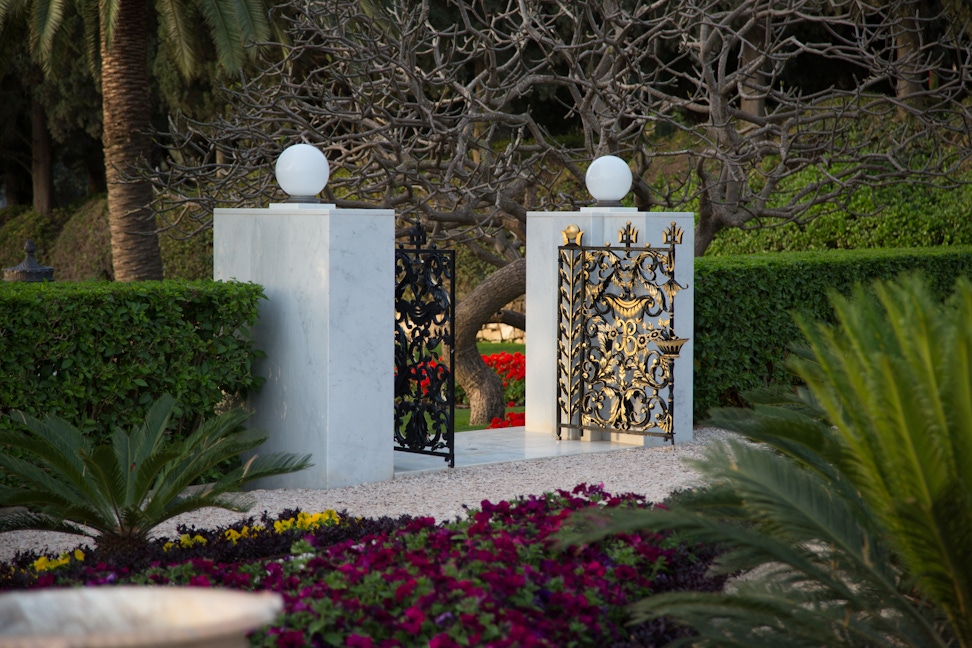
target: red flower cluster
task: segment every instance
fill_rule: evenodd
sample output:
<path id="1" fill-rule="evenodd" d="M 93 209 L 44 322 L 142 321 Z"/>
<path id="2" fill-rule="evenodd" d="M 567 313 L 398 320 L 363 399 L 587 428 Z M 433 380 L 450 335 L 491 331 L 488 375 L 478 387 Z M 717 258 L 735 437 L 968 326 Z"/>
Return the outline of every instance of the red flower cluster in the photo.
<path id="1" fill-rule="evenodd" d="M 502 352 L 483 356 L 483 361 L 498 374 L 503 382 L 505 400 L 519 404 L 523 404 L 525 395 L 525 373 L 526 367 L 525 356 L 519 352 L 513 353 Z"/>
<path id="2" fill-rule="evenodd" d="M 446 364 L 436 362 L 435 360 L 430 360 L 426 362 L 421 362 L 416 365 L 409 368 L 409 381 L 417 380 L 422 396 L 428 396 L 430 387 L 436 388 L 445 385 L 449 374 L 449 370 Z M 397 378 L 397 366 L 394 371 Z M 412 391 L 412 387 L 410 385 L 407 390 Z M 433 387 L 433 379 L 436 383 Z"/>
<path id="3" fill-rule="evenodd" d="M 504 387 L 509 386 L 511 382 L 525 380 L 525 356 L 518 352 L 511 354 L 507 352 L 502 352 L 489 355 L 483 355 L 482 357 L 485 363 L 492 368 L 502 378 Z"/>
<path id="4" fill-rule="evenodd" d="M 504 420 L 497 417 L 493 418 L 488 427 L 490 429 L 512 427 L 519 427 L 525 425 L 525 413 L 521 412 L 508 412 Z"/>

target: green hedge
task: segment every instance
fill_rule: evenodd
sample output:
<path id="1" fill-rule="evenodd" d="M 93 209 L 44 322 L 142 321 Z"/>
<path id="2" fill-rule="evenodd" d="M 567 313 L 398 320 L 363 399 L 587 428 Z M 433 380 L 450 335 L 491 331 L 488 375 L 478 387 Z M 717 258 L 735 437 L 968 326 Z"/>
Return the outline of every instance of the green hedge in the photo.
<path id="1" fill-rule="evenodd" d="M 901 183 L 876 189 L 860 189 L 849 206 L 854 212 L 871 215 L 854 217 L 843 211 L 818 215 L 803 226 L 789 225 L 767 229 L 745 231 L 735 228 L 721 231 L 707 250 L 707 255 L 718 256 L 783 251 L 800 251 L 840 249 L 931 247 L 945 245 L 972 245 L 972 220 L 968 216 L 968 207 L 972 199 L 972 173 L 966 173 L 956 179 L 971 183 L 950 189 L 932 187 L 918 183 Z M 821 205 L 819 211 L 831 205 Z"/>
<path id="2" fill-rule="evenodd" d="M 827 297 L 829 290 L 847 294 L 855 283 L 868 283 L 876 279 L 891 279 L 902 273 L 920 271 L 927 276 L 939 300 L 951 293 L 955 280 L 962 275 L 972 276 L 972 246 L 888 250 L 882 249 L 787 253 L 725 257 L 703 257 L 695 260 L 694 416 L 696 421 L 705 420 L 709 408 L 720 405 L 739 405 L 739 392 L 789 380 L 782 363 L 790 344 L 803 340 L 793 318 L 795 312 L 817 319 L 832 321 L 833 314 Z"/>
<path id="3" fill-rule="evenodd" d="M 259 284 L 167 281 L 128 283 L 0 283 L 0 414 L 19 409 L 36 416 L 56 414 L 97 438 L 117 426 L 127 429 L 145 418 L 146 407 L 163 393 L 171 393 L 179 404 L 177 431 L 191 429 L 198 418 L 211 416 L 226 394 L 241 395 L 260 386 L 262 379 L 253 374 L 252 365 L 258 352 L 252 347 L 247 328 L 257 322 L 259 300 L 265 296 Z M 12 420 L 0 416 L 0 426 L 13 426 Z"/>

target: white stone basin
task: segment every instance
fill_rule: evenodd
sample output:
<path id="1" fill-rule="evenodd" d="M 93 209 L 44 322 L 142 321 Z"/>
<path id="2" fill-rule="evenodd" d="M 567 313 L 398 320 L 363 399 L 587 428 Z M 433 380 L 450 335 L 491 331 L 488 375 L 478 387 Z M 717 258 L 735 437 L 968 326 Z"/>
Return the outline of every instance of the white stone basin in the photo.
<path id="1" fill-rule="evenodd" d="M 158 648 L 174 646 L 189 648 L 241 648 L 247 646 L 246 633 L 272 621 L 283 608 L 282 597 L 278 593 L 199 588 L 152 586 L 121 586 L 38 590 L 26 592 L 11 592 L 0 595 L 0 648 L 84 648 L 105 647 Z"/>

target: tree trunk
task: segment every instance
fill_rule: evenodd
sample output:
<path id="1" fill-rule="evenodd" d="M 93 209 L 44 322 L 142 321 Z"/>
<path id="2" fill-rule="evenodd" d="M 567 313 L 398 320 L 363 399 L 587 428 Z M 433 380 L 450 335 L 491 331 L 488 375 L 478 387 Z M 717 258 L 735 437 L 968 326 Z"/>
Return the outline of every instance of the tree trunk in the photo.
<path id="1" fill-rule="evenodd" d="M 7 206 L 22 205 L 30 199 L 29 174 L 27 143 L 22 135 L 25 126 L 17 119 L 10 119 L 2 127 L 0 131 L 0 169 L 3 175 L 2 182 L 2 187 Z"/>
<path id="2" fill-rule="evenodd" d="M 53 160 L 52 141 L 47 126 L 47 117 L 44 108 L 36 98 L 32 98 L 31 105 L 31 171 L 33 191 L 33 210 L 38 214 L 46 216 L 51 213 L 53 206 Z"/>
<path id="3" fill-rule="evenodd" d="M 760 65 L 753 72 L 749 78 L 742 84 L 744 95 L 740 100 L 740 111 L 759 119 L 765 116 L 765 88 L 767 81 L 765 71 Z M 755 63 L 762 56 L 761 52 L 765 50 L 765 42 L 767 34 L 767 25 L 757 25 L 748 33 L 742 47 L 741 68 L 755 67 Z"/>
<path id="4" fill-rule="evenodd" d="M 696 258 L 702 257 L 718 232 L 725 227 L 713 205 L 712 192 L 717 189 L 712 186 L 712 182 L 704 167 L 704 161 L 700 159 L 696 167 L 696 173 L 703 188 L 699 193 L 698 204 L 698 218 L 695 228 L 694 254 Z"/>
<path id="5" fill-rule="evenodd" d="M 502 382 L 498 375 L 484 363 L 476 345 L 476 335 L 485 323 L 504 306 L 526 292 L 526 259 L 519 259 L 496 271 L 475 288 L 456 308 L 455 363 L 455 378 L 467 393 L 470 403 L 470 424 L 487 426 L 493 418 L 502 418 L 505 413 Z"/>
<path id="6" fill-rule="evenodd" d="M 896 97 L 913 108 L 920 108 L 922 102 L 921 94 L 924 90 L 923 81 L 918 71 L 919 65 L 917 59 L 921 45 L 921 27 L 915 14 L 911 13 L 918 11 L 917 4 L 907 3 L 899 11 L 899 19 L 894 31 L 896 74 Z M 898 111 L 900 116 L 904 117 L 908 112 L 902 105 Z"/>
<path id="7" fill-rule="evenodd" d="M 521 331 L 525 332 L 525 325 L 526 321 L 525 314 L 517 311 L 504 309 L 489 319 L 489 323 L 499 323 L 508 325 Z"/>
<path id="8" fill-rule="evenodd" d="M 101 41 L 103 110 L 104 120 L 103 140 L 107 183 L 112 256 L 115 279 L 119 281 L 163 279 L 163 269 L 154 216 L 149 206 L 152 196 L 151 185 L 145 180 L 126 182 L 124 176 L 131 173 L 138 162 L 148 157 L 151 145 L 149 136 L 150 116 L 147 64 L 147 3 L 143 0 L 120 0 L 114 32 L 109 46 L 103 24 Z"/>

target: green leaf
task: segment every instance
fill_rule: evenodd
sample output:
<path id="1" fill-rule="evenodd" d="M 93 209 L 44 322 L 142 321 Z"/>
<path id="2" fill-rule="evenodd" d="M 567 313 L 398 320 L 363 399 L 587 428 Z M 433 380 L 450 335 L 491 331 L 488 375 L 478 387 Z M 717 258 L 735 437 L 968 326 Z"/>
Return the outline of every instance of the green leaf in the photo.
<path id="1" fill-rule="evenodd" d="M 95 542 L 106 547 L 145 543 L 152 528 L 178 514 L 212 506 L 245 512 L 254 501 L 250 496 L 238 492 L 243 485 L 254 479 L 299 470 L 309 465 L 308 456 L 276 455 L 258 458 L 218 479 L 215 484 L 191 491 L 187 490 L 194 480 L 231 456 L 262 442 L 243 427 L 247 414 L 237 409 L 205 421 L 185 440 L 172 439 L 166 432 L 176 403 L 170 395 L 164 395 L 152 403 L 143 421 L 128 433 L 116 428 L 110 445 L 91 446 L 77 429 L 55 416 L 43 421 L 19 414 L 29 434 L 17 434 L 0 431 L 0 442 L 7 442 L 23 452 L 24 458 L 0 453 L 0 466 L 9 474 L 19 478 L 24 486 L 0 488 L 3 503 L 30 506 L 35 512 L 30 515 L 0 519 L 7 528 L 30 529 L 51 529 L 86 534 L 91 530 L 99 532 Z"/>

